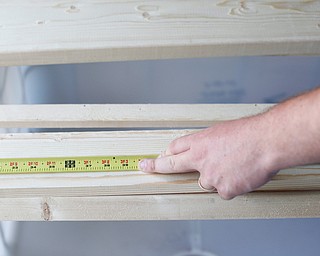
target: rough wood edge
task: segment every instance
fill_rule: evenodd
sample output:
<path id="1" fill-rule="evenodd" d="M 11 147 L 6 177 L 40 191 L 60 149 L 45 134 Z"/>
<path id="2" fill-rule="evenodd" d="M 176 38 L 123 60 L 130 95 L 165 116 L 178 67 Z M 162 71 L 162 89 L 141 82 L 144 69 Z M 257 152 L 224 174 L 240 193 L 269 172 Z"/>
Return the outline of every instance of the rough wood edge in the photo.
<path id="1" fill-rule="evenodd" d="M 112 48 L 72 49 L 30 51 L 4 52 L 0 53 L 0 66 L 38 65 L 61 64 L 70 64 L 91 63 L 104 62 L 127 61 L 160 60 L 176 59 L 195 58 L 224 57 L 259 56 L 320 56 L 320 39 L 317 38 L 308 40 L 291 41 L 285 38 L 280 38 L 279 41 L 258 42 L 252 43 L 248 42 L 232 43 L 224 43 L 200 44 L 186 45 L 186 43 L 176 46 L 164 46 L 144 47 Z"/>

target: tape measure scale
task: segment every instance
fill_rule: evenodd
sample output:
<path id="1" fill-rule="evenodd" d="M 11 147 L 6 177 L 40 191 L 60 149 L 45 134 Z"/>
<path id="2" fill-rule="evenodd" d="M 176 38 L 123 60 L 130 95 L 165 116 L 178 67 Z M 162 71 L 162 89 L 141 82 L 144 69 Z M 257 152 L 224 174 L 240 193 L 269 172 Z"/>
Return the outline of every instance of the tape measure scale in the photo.
<path id="1" fill-rule="evenodd" d="M 37 158 L 16 158 L 0 159 L 0 174 L 15 174 L 38 173 L 60 173 L 83 172 L 109 172 L 132 171 L 138 171 L 138 164 L 141 159 L 148 158 L 156 158 L 158 155 L 129 155 L 127 156 L 99 156 L 77 157 L 59 157 Z"/>

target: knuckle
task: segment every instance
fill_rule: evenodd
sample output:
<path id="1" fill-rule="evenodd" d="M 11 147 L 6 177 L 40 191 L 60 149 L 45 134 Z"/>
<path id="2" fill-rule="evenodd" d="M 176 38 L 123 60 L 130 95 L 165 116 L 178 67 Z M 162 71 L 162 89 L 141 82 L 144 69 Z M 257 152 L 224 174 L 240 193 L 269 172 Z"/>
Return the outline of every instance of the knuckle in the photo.
<path id="1" fill-rule="evenodd" d="M 230 186 L 223 185 L 219 187 L 218 192 L 219 196 L 223 199 L 225 200 L 229 200 L 233 199 L 236 195 L 233 192 L 229 187 Z"/>
<path id="2" fill-rule="evenodd" d="M 219 185 L 219 182 L 217 181 L 217 177 L 216 173 L 212 170 L 209 170 L 205 168 L 203 168 L 201 172 L 200 172 L 203 177 L 210 185 L 215 186 L 215 187 Z"/>
<path id="3" fill-rule="evenodd" d="M 170 169 L 175 171 L 176 169 L 176 162 L 173 156 L 169 157 L 169 163 Z"/>
<path id="4" fill-rule="evenodd" d="M 155 160 L 149 160 L 147 164 L 147 169 L 151 171 L 156 171 L 156 165 Z"/>
<path id="5" fill-rule="evenodd" d="M 209 184 L 213 183 L 211 181 L 211 177 L 209 173 L 205 171 L 200 171 L 199 169 L 200 175 L 200 177 L 202 181 L 207 183 L 207 184 L 211 183 Z"/>

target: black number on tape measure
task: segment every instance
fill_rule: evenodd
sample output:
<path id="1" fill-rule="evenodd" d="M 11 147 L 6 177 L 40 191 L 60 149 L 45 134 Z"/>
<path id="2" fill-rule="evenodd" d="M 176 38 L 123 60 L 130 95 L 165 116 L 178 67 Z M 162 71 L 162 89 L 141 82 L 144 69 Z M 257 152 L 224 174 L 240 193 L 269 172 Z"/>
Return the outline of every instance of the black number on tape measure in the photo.
<path id="1" fill-rule="evenodd" d="M 76 166 L 76 161 L 74 160 L 66 160 L 65 163 L 65 168 L 75 168 Z"/>

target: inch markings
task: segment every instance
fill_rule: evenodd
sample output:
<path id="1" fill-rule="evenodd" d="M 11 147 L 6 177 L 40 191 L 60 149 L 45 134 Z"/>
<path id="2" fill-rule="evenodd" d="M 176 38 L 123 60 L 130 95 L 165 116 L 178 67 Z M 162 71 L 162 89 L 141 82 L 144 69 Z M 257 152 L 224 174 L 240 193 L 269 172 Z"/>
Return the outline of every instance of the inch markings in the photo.
<path id="1" fill-rule="evenodd" d="M 138 164 L 141 159 L 148 158 L 156 158 L 158 155 L 128 155 L 126 156 L 99 156 L 77 157 L 57 157 L 35 158 L 12 158 L 0 159 L 0 174 L 13 174 L 36 173 L 51 173 L 86 172 L 108 172 L 131 171 L 138 171 Z"/>

